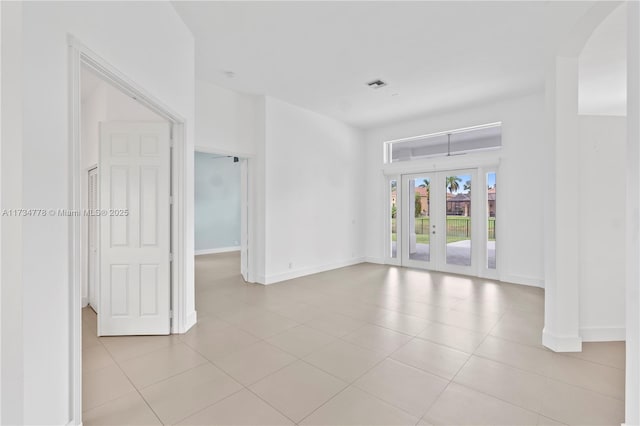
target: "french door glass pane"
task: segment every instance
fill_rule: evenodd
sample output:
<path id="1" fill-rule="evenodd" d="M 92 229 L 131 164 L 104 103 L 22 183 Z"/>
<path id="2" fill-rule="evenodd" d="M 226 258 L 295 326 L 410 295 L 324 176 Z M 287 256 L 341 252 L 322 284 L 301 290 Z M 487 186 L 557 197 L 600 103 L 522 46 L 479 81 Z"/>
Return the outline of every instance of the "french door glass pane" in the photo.
<path id="1" fill-rule="evenodd" d="M 464 266 L 471 266 L 471 175 L 465 174 L 459 175 L 448 175 L 445 180 L 446 188 L 446 260 L 447 264 Z"/>
<path id="2" fill-rule="evenodd" d="M 492 269 L 496 269 L 496 245 L 495 243 L 496 239 L 495 234 L 496 226 L 495 228 L 496 220 L 496 172 L 491 172 L 487 174 L 487 206 L 488 212 L 487 245 L 487 268 Z"/>
<path id="3" fill-rule="evenodd" d="M 422 176 L 409 180 L 409 194 L 413 194 L 408 201 L 409 221 L 409 259 L 430 262 L 430 230 L 431 226 L 430 219 L 430 184 L 431 180 L 429 176 Z"/>
<path id="4" fill-rule="evenodd" d="M 397 258 L 397 208 L 396 204 L 397 196 L 397 180 L 390 180 L 390 222 L 391 226 L 390 233 L 390 252 L 391 258 Z"/>

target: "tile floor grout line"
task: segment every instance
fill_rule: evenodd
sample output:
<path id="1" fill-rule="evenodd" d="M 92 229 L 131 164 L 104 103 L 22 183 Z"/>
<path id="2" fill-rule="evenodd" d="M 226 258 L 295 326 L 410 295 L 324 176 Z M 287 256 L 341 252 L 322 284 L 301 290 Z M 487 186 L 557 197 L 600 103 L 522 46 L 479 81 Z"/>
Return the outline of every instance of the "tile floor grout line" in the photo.
<path id="1" fill-rule="evenodd" d="M 148 402 L 141 393 L 140 391 L 130 378 L 122 368 L 121 366 L 115 358 L 113 358 L 112 353 L 105 346 L 105 348 L 111 357 L 117 367 L 127 379 L 135 391 L 140 397 L 144 401 L 145 405 L 149 408 L 155 417 L 156 417 L 160 424 L 164 425 L 164 422 L 160 418 L 158 414 L 153 409 Z M 110 402 L 112 402 L 127 394 L 124 394 L 119 396 L 108 401 L 100 405 L 104 405 Z M 126 392 L 128 393 L 132 391 Z M 96 408 L 98 407 L 93 407 Z"/>
<path id="2" fill-rule="evenodd" d="M 494 359 L 486 355 L 478 354 L 474 351 L 471 355 L 472 356 L 500 364 L 507 367 L 526 373 L 553 380 L 554 381 L 568 385 L 587 391 L 606 397 L 622 401 L 624 401 L 624 398 L 619 398 L 612 395 L 595 390 L 587 388 L 583 386 L 564 380 L 552 376 L 548 374 L 539 373 L 534 371 L 528 370 L 522 367 L 513 365 L 500 360 Z M 475 350 L 477 350 L 480 346 Z"/>
<path id="3" fill-rule="evenodd" d="M 373 273 L 367 274 L 375 284 L 371 291 L 368 290 L 362 293 L 368 287 L 362 282 L 348 278 L 349 283 L 341 287 L 342 283 L 335 281 L 335 277 L 325 277 L 321 282 L 327 286 L 319 286 L 319 281 L 313 282 L 301 282 L 302 286 L 296 287 L 292 285 L 278 292 L 270 292 L 261 288 L 259 292 L 251 286 L 245 285 L 237 290 L 231 286 L 225 286 L 223 291 L 217 293 L 232 301 L 242 304 L 243 308 L 254 309 L 264 312 L 276 314 L 289 320 L 296 324 L 294 327 L 305 325 L 326 334 L 325 330 L 308 325 L 308 323 L 323 316 L 338 315 L 347 319 L 360 323 L 358 327 L 340 336 L 330 333 L 334 339 L 313 349 L 310 354 L 299 356 L 286 351 L 266 340 L 289 331 L 294 328 L 292 327 L 281 331 L 273 335 L 262 338 L 249 333 L 257 339 L 251 344 L 265 343 L 293 356 L 292 362 L 249 385 L 239 384 L 243 387 L 236 392 L 210 405 L 214 405 L 240 391 L 246 389 L 278 412 L 281 412 L 252 391 L 249 387 L 299 360 L 342 381 L 342 379 L 310 363 L 306 360 L 311 354 L 319 352 L 329 345 L 341 341 L 374 353 L 378 353 L 378 349 L 372 349 L 360 343 L 346 340 L 346 337 L 362 329 L 366 325 L 408 337 L 407 341 L 395 347 L 389 352 L 383 350 L 383 357 L 369 368 L 347 384 L 347 386 L 326 401 L 301 420 L 293 423 L 300 423 L 314 412 L 351 386 L 360 390 L 355 384 L 363 376 L 386 360 L 390 360 L 444 379 L 448 383 L 437 396 L 418 420 L 416 424 L 426 417 L 429 412 L 442 395 L 459 376 L 461 371 L 467 367 L 473 356 L 494 362 L 505 367 L 544 378 L 545 383 L 552 381 L 564 384 L 576 390 L 580 389 L 595 395 L 599 395 L 613 401 L 621 401 L 615 397 L 590 389 L 552 377 L 548 374 L 540 373 L 507 363 L 478 353 L 479 349 L 487 342 L 489 336 L 508 343 L 535 349 L 541 349 L 539 345 L 529 342 L 528 335 L 532 333 L 523 328 L 524 334 L 519 334 L 528 339 L 524 340 L 511 331 L 517 330 L 509 328 L 509 336 L 505 337 L 493 334 L 504 321 L 511 311 L 516 315 L 520 312 L 531 315 L 532 320 L 526 320 L 530 315 L 522 315 L 523 322 L 517 324 L 517 328 L 521 328 L 529 323 L 538 321 L 535 317 L 536 310 L 522 309 L 522 301 L 526 303 L 531 293 L 531 300 L 537 303 L 539 296 L 537 292 L 529 292 L 523 293 L 516 291 L 511 292 L 511 287 L 508 294 L 508 308 L 496 312 L 498 318 L 486 333 L 473 328 L 461 327 L 457 324 L 451 324 L 439 319 L 423 318 L 400 310 L 389 309 L 384 306 L 369 302 L 370 299 L 381 301 L 384 297 L 386 285 L 375 282 L 383 271 L 388 269 L 382 265 Z M 483 335 L 482 339 L 467 356 L 464 362 L 450 379 L 445 378 L 427 370 L 396 360 L 392 356 L 416 339 L 445 348 L 460 351 L 460 349 L 432 340 L 419 336 L 432 324 L 438 324 L 463 330 L 473 333 L 478 333 Z M 467 296 L 461 298 L 448 296 L 450 300 L 456 299 L 456 303 L 443 306 L 431 303 L 424 303 L 425 294 L 420 292 L 418 287 L 410 285 L 400 298 L 411 307 L 410 303 L 418 303 L 426 305 L 429 310 L 440 310 L 454 313 L 458 311 L 465 315 L 483 316 L 463 308 L 473 307 L 464 301 L 473 303 L 474 298 Z M 276 299 L 284 294 L 291 294 L 295 296 L 287 299 L 281 306 L 292 306 L 298 303 L 305 303 L 322 313 L 306 321 L 302 321 L 274 311 L 269 308 L 274 303 L 278 303 Z M 398 330 L 382 324 L 386 318 L 397 314 L 401 320 L 403 316 L 416 318 L 416 322 L 423 321 L 428 325 L 416 334 Z M 535 414 L 538 418 L 545 417 L 552 418 L 541 414 L 542 408 L 536 410 L 528 409 L 480 390 L 454 382 L 459 386 L 465 387 L 488 397 L 522 409 Z M 206 359 L 208 363 L 219 369 L 234 380 L 233 376 L 214 362 L 185 341 L 180 339 L 181 343 L 198 353 Z M 585 362 L 589 365 L 598 365 L 619 370 L 625 370 L 611 365 L 578 357 L 566 357 Z M 349 304 L 353 305 L 358 314 L 365 314 L 361 318 L 342 313 Z M 98 341 L 107 352 L 111 359 L 130 382 L 131 380 L 122 369 L 120 362 L 116 361 L 101 340 Z M 340 303 L 339 310 L 332 310 L 328 300 L 333 299 L 344 299 L 344 304 Z M 442 297 L 446 297 L 445 287 L 436 280 L 431 280 L 429 285 L 439 289 L 443 289 Z M 210 314 L 240 331 L 247 332 L 233 323 L 229 323 L 222 318 L 215 316 L 215 308 Z M 376 399 L 390 406 L 406 412 L 398 407 L 366 391 L 361 390 Z M 366 302 L 359 301 L 355 294 L 359 291 L 366 296 Z M 209 288 L 210 293 L 215 297 L 216 289 Z M 386 333 L 380 333 L 384 337 L 383 341 L 387 342 Z M 377 309 L 381 313 L 371 316 L 371 312 L 375 313 Z M 138 387 L 132 383 L 133 387 L 140 393 Z M 197 290 L 201 291 L 203 286 L 199 286 Z M 171 376 L 160 381 L 169 380 Z M 220 285 L 226 280 L 220 280 Z M 398 279 L 405 280 L 404 276 Z M 459 292 L 454 288 L 455 294 Z M 407 413 L 413 418 L 413 414 Z M 408 323 L 413 323 L 410 319 Z M 402 324 L 402 320 L 397 323 Z M 197 368 L 199 365 L 191 368 Z M 283 414 L 285 418 L 289 417 Z"/>
<path id="4" fill-rule="evenodd" d="M 175 425 L 177 425 L 187 419 L 194 416 L 199 413 L 210 408 L 215 405 L 222 402 L 227 399 L 247 389 L 243 385 L 241 388 L 218 400 L 210 404 L 203 408 L 197 410 L 180 419 L 173 423 L 170 424 Z"/>
<path id="5" fill-rule="evenodd" d="M 297 422 L 284 413 L 279 409 L 266 400 L 257 393 L 254 391 L 249 387 L 245 387 L 245 389 L 258 398 L 266 404 L 286 418 L 290 420 L 292 423 L 297 425 L 300 422 Z"/>

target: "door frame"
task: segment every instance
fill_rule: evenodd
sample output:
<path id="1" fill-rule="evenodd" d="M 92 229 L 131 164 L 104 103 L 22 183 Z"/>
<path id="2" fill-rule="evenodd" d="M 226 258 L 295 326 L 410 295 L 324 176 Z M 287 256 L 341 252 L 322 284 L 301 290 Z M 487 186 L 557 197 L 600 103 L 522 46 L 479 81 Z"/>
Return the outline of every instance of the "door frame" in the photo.
<path id="1" fill-rule="evenodd" d="M 238 157 L 240 161 L 241 185 L 241 203 L 240 207 L 241 213 L 241 235 L 240 237 L 241 251 L 246 248 L 246 258 L 244 264 L 240 267 L 246 269 L 246 281 L 250 283 L 255 283 L 254 252 L 255 243 L 254 230 L 249 224 L 255 223 L 254 217 L 255 213 L 255 209 L 251 208 L 250 201 L 253 196 L 253 185 L 251 184 L 254 171 L 255 156 L 251 154 L 234 151 L 224 150 L 201 146 L 196 146 L 193 153 L 198 152 L 234 157 Z"/>
<path id="2" fill-rule="evenodd" d="M 403 181 L 405 176 L 414 175 L 456 172 L 467 170 L 475 170 L 476 180 L 482 180 L 483 190 L 485 185 L 486 173 L 496 172 L 496 181 L 500 180 L 500 157 L 494 153 L 480 153 L 465 155 L 385 164 L 382 170 L 384 178 L 384 210 L 385 214 L 384 227 L 384 264 L 411 267 L 421 267 L 413 265 L 408 265 L 402 262 L 405 228 L 403 200 L 406 196 Z M 483 261 L 472 262 L 472 266 L 466 271 L 461 271 L 457 268 L 445 267 L 441 269 L 426 269 L 447 273 L 453 273 L 490 279 L 501 280 L 502 252 L 498 249 L 503 219 L 496 224 L 496 269 L 489 269 Z M 391 258 L 387 242 L 389 237 L 391 210 L 388 190 L 391 180 L 397 180 L 398 186 L 396 204 L 398 209 L 397 216 L 401 218 L 402 233 L 398 230 L 397 236 L 397 258 Z M 472 191 L 472 209 L 483 211 L 481 219 L 484 223 L 488 221 L 488 212 L 483 207 L 487 191 Z M 486 241 L 488 230 L 484 227 L 472 227 L 472 241 Z M 483 259 L 487 251 L 486 244 L 472 244 L 472 259 Z M 500 201 L 496 207 L 496 216 L 501 217 L 504 210 L 504 202 Z"/>
<path id="3" fill-rule="evenodd" d="M 68 191 L 68 208 L 72 211 L 81 211 L 85 195 L 82 191 L 85 171 L 81 165 L 81 87 L 80 74 L 83 66 L 89 67 L 101 77 L 120 90 L 167 120 L 170 124 L 172 136 L 171 175 L 170 189 L 173 200 L 171 212 L 171 251 L 173 258 L 171 273 L 171 309 L 173 313 L 171 333 L 184 333 L 196 322 L 196 311 L 189 312 L 188 283 L 193 281 L 193 273 L 188 267 L 193 264 L 193 257 L 189 262 L 189 244 L 192 240 L 187 232 L 189 224 L 186 171 L 193 160 L 187 157 L 186 120 L 135 82 L 123 74 L 69 33 L 67 37 L 68 52 L 69 122 L 69 147 L 68 168 L 70 177 Z M 86 249 L 86 243 L 83 239 L 83 222 L 72 215 L 69 219 L 70 238 L 68 247 L 69 261 L 68 267 L 70 286 L 69 300 L 70 354 L 69 360 L 71 405 L 70 409 L 71 424 L 82 425 L 82 304 L 83 254 Z"/>
<path id="4" fill-rule="evenodd" d="M 82 240 L 86 242 L 86 246 L 84 247 L 84 251 L 86 258 L 83 262 L 83 276 L 87 278 L 86 300 L 83 299 L 82 304 L 84 306 L 89 306 L 97 312 L 98 310 L 95 306 L 91 306 L 92 297 L 90 276 L 89 259 L 91 257 L 89 244 L 90 228 L 90 217 L 82 215 L 83 226 L 83 233 Z M 83 200 L 83 208 L 89 209 L 89 192 L 91 173 L 94 170 L 96 174 L 96 179 L 98 179 L 98 164 L 94 164 L 87 168 L 86 169 L 86 179 L 84 183 L 85 185 L 82 190 L 83 194 L 88 198 Z M 96 190 L 99 198 L 99 181 Z M 97 258 L 99 261 L 99 247 L 97 247 Z M 96 237 L 98 237 L 99 232 L 96 230 Z"/>

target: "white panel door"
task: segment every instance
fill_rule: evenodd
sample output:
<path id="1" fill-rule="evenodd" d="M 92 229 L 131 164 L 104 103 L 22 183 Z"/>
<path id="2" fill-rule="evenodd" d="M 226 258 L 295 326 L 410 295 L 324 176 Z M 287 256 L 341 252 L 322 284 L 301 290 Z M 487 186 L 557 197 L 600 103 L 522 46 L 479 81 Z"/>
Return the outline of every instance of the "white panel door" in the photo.
<path id="1" fill-rule="evenodd" d="M 98 335 L 141 335 L 170 333 L 170 130 L 169 123 L 101 122 L 100 139 L 99 180 L 100 210 L 107 215 L 100 217 L 100 297 L 98 321 Z"/>
<path id="2" fill-rule="evenodd" d="M 88 294 L 89 304 L 96 313 L 98 312 L 98 270 L 98 216 L 94 214 L 98 211 L 98 176 L 97 167 L 88 171 L 88 208 L 90 212 L 88 219 L 88 267 L 87 271 L 88 277 Z"/>

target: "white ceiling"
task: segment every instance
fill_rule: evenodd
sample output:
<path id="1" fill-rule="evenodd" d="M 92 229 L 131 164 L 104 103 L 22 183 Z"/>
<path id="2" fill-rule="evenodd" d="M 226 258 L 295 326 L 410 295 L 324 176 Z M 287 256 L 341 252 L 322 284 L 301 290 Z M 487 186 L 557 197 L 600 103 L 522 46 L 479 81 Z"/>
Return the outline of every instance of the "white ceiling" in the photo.
<path id="1" fill-rule="evenodd" d="M 357 1 L 353 2 L 174 2 L 174 6 L 194 34 L 196 41 L 196 78 L 239 91 L 272 96 L 333 117 L 362 128 L 369 128 L 399 120 L 532 92 L 543 89 L 546 57 L 593 2 L 519 2 L 399 2 Z M 387 82 L 388 86 L 374 91 L 364 83 L 379 78 Z M 228 70 L 236 75 L 232 78 L 227 77 Z"/>

